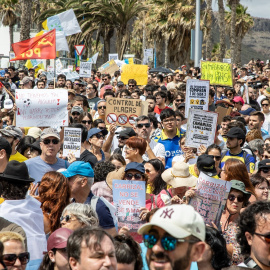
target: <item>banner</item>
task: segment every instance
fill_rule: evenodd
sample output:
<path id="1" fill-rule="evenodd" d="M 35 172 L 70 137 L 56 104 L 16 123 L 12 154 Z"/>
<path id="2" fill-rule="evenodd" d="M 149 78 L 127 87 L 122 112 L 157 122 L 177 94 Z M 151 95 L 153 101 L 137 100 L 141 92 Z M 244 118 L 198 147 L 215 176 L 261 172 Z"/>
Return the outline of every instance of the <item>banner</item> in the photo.
<path id="1" fill-rule="evenodd" d="M 233 84 L 232 65 L 227 63 L 215 62 L 205 61 L 201 61 L 201 79 L 204 80 L 209 80 L 211 85 L 216 85 L 231 86 L 232 88 Z"/>
<path id="2" fill-rule="evenodd" d="M 185 116 L 187 119 L 189 111 L 189 108 L 198 109 L 207 111 L 208 110 L 209 98 L 209 90 L 210 86 L 209 81 L 205 81 L 192 79 L 188 79 L 186 85 L 186 97 Z"/>
<path id="3" fill-rule="evenodd" d="M 99 68 L 98 70 L 102 73 L 100 74 L 109 74 L 113 77 L 114 76 L 114 72 L 119 70 L 119 67 L 118 66 L 113 59 L 112 60 L 107 62 L 100 67 Z"/>
<path id="4" fill-rule="evenodd" d="M 128 84 L 128 80 L 131 79 L 135 79 L 137 83 L 137 85 L 146 85 L 148 81 L 148 66 L 146 65 L 139 65 L 133 64 L 135 65 L 123 65 L 122 67 L 121 80 L 124 84 Z"/>
<path id="5" fill-rule="evenodd" d="M 55 59 L 56 57 L 56 39 L 55 30 L 53 30 L 40 36 L 34 37 L 20 42 L 14 43 L 12 45 L 13 50 L 16 56 L 16 57 L 10 60 L 11 61 L 23 60 L 34 59 Z"/>
<path id="6" fill-rule="evenodd" d="M 218 114 L 214 112 L 208 112 L 200 110 L 192 109 L 190 109 L 189 112 L 187 125 L 185 146 L 196 147 L 197 149 L 200 145 L 204 145 L 207 147 L 212 144 L 214 143 L 215 136 L 217 125 Z"/>
<path id="7" fill-rule="evenodd" d="M 231 182 L 213 178 L 210 177 L 201 172 L 198 179 L 196 189 L 196 195 L 190 200 L 189 204 L 193 206 L 196 211 L 200 213 L 203 218 L 205 223 L 212 226 L 212 221 L 220 228 L 220 219 L 226 203 L 227 198 L 231 188 Z"/>
<path id="8" fill-rule="evenodd" d="M 88 62 L 82 62 L 81 60 L 80 65 L 80 69 L 79 73 L 80 77 L 85 77 L 90 78 L 91 76 L 92 63 Z"/>
<path id="9" fill-rule="evenodd" d="M 66 89 L 37 89 L 17 89 L 15 95 L 17 108 L 16 115 L 16 126 L 21 127 L 45 127 L 52 126 L 50 127 L 68 126 L 68 113 L 67 108 L 68 98 L 68 94 Z"/>
<path id="10" fill-rule="evenodd" d="M 74 154 L 76 158 L 80 158 L 81 146 L 81 131 L 83 131 L 79 128 L 75 128 L 65 127 L 64 129 L 64 133 L 63 152 L 63 156 L 67 157 L 70 153 Z"/>
<path id="11" fill-rule="evenodd" d="M 112 60 L 120 60 L 118 58 L 118 54 L 116 53 L 114 54 L 109 54 L 109 61 Z"/>
<path id="12" fill-rule="evenodd" d="M 140 116 L 141 116 L 142 108 L 142 100 L 140 99 L 110 98 L 106 98 L 106 102 L 105 123 L 108 125 L 114 123 L 115 123 L 119 126 L 126 127 L 132 127 L 135 123 L 136 118 Z"/>

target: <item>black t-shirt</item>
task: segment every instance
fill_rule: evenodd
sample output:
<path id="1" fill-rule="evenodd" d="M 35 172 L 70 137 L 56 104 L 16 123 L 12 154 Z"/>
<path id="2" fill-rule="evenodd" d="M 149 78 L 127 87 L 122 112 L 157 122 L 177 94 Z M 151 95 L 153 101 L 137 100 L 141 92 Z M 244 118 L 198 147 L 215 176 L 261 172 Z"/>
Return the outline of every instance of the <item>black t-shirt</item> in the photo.
<path id="1" fill-rule="evenodd" d="M 85 150 L 82 154 L 81 152 L 80 158 L 78 160 L 80 161 L 89 162 L 93 169 L 95 165 L 98 161 L 95 155 L 90 152 L 87 150 Z"/>
<path id="2" fill-rule="evenodd" d="M 16 84 L 19 80 L 20 80 L 18 76 L 13 76 L 15 77 L 11 78 L 12 82 Z"/>

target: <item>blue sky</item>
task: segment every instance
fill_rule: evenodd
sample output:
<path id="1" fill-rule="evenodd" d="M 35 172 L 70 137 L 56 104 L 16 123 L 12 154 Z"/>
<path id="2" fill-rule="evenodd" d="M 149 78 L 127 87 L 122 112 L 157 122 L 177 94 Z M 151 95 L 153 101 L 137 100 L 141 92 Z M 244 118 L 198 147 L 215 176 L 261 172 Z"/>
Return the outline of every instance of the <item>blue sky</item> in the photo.
<path id="1" fill-rule="evenodd" d="M 268 18 L 270 18 L 270 1 L 268 0 L 240 0 L 240 2 L 243 6 L 248 7 L 248 13 L 255 17 Z M 218 9 L 217 0 L 213 0 L 213 9 L 216 11 Z M 226 1 L 227 0 L 223 1 L 226 2 Z"/>

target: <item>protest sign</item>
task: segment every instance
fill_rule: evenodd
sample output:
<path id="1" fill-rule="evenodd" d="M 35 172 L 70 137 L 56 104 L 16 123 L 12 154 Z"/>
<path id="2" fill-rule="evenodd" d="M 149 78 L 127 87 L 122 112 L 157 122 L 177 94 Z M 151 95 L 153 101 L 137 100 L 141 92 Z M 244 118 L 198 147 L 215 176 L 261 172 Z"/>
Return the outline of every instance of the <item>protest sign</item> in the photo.
<path id="1" fill-rule="evenodd" d="M 135 79 L 137 83 L 137 85 L 146 85 L 148 80 L 148 66 L 146 65 L 137 65 L 133 64 L 135 65 L 123 65 L 122 67 L 121 80 L 124 84 L 128 84 L 128 80 L 131 79 Z"/>
<path id="2" fill-rule="evenodd" d="M 118 224 L 119 228 L 124 227 L 122 226 L 127 226 L 131 232 L 137 232 L 138 229 L 143 223 L 139 217 L 141 207 L 145 207 L 146 196 L 145 183 L 144 181 L 117 180 L 113 180 L 113 204 L 116 208 L 116 214 L 118 218 Z"/>
<path id="3" fill-rule="evenodd" d="M 142 100 L 138 99 L 127 99 L 123 98 L 123 99 L 119 98 L 119 99 L 112 98 L 108 98 L 107 97 L 106 102 L 105 123 L 108 124 L 116 123 L 118 125 L 125 127 L 131 127 L 135 123 L 135 119 L 140 116 L 141 116 L 142 108 Z"/>
<path id="4" fill-rule="evenodd" d="M 63 68 L 63 65 L 60 59 L 56 59 L 58 60 L 55 60 L 56 70 L 57 75 L 59 72 L 60 74 Z"/>
<path id="5" fill-rule="evenodd" d="M 226 203 L 227 198 L 231 188 L 231 182 L 218 179 L 212 178 L 201 172 L 198 179 L 195 193 L 196 195 L 191 199 L 189 204 L 193 206 L 198 213 L 202 216 L 206 224 L 212 225 L 213 221 L 218 227 L 222 212 Z"/>
<path id="6" fill-rule="evenodd" d="M 223 58 L 223 63 L 227 63 L 231 64 L 231 59 L 229 58 L 225 59 L 227 58 Z"/>
<path id="7" fill-rule="evenodd" d="M 228 115 L 230 115 L 230 114 L 232 111 L 232 107 L 227 108 L 220 106 L 218 106 L 215 111 L 216 112 L 218 113 L 218 124 L 221 125 L 221 123 L 224 117 Z"/>
<path id="8" fill-rule="evenodd" d="M 209 96 L 209 90 L 210 86 L 209 81 L 205 81 L 192 79 L 188 79 L 186 85 L 186 101 L 185 112 L 185 116 L 188 117 L 189 109 L 190 108 L 198 109 L 203 110 L 208 110 Z"/>
<path id="9" fill-rule="evenodd" d="M 68 126 L 68 113 L 67 108 L 68 98 L 68 94 L 66 89 L 37 89 L 17 89 L 15 95 L 17 108 L 16 115 L 16 126 L 21 127 L 49 127 Z"/>
<path id="10" fill-rule="evenodd" d="M 81 129 L 79 128 L 73 128 L 65 127 L 64 129 L 64 133 L 63 152 L 63 156 L 67 157 L 70 153 L 74 154 L 76 158 L 80 158 L 81 146 Z"/>
<path id="11" fill-rule="evenodd" d="M 218 114 L 214 112 L 208 112 L 200 110 L 192 109 L 190 109 L 189 112 L 187 125 L 186 136 L 186 140 L 185 145 L 188 146 L 193 147 L 197 147 L 197 149 L 200 145 L 204 145 L 207 147 L 212 144 L 214 143 L 215 135 L 217 126 L 217 122 Z"/>
<path id="12" fill-rule="evenodd" d="M 68 65 L 67 68 L 70 72 L 72 72 L 74 68 L 73 65 Z"/>
<path id="13" fill-rule="evenodd" d="M 112 60 L 118 60 L 118 54 L 117 53 L 115 54 L 109 54 L 109 61 Z"/>
<path id="14" fill-rule="evenodd" d="M 111 74 L 109 75 L 114 76 L 114 72 L 119 70 L 119 67 L 118 66 L 113 59 L 109 61 L 102 65 L 99 69 L 99 70 L 101 73 L 102 74 Z"/>
<path id="15" fill-rule="evenodd" d="M 81 60 L 80 65 L 80 71 L 79 73 L 80 77 L 85 77 L 90 78 L 91 76 L 92 63 L 88 62 L 82 62 Z"/>
<path id="16" fill-rule="evenodd" d="M 144 64 L 148 64 L 149 62 L 153 62 L 153 49 L 151 48 L 149 49 L 144 49 L 144 58 L 143 60 Z"/>
<path id="17" fill-rule="evenodd" d="M 54 72 L 54 67 L 52 66 L 47 66 L 47 72 Z"/>
<path id="18" fill-rule="evenodd" d="M 231 86 L 232 88 L 233 84 L 232 65 L 228 63 L 215 62 L 205 61 L 201 61 L 201 79 L 204 80 L 209 80 L 211 85 L 216 85 Z"/>

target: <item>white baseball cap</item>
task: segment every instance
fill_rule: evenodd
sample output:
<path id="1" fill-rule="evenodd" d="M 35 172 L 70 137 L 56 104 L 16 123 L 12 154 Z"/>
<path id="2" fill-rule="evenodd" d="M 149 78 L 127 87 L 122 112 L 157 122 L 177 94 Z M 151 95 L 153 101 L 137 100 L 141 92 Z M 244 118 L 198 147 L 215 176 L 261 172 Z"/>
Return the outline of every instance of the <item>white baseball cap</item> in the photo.
<path id="1" fill-rule="evenodd" d="M 181 239 L 192 235 L 196 237 L 202 241 L 205 241 L 205 224 L 203 219 L 199 213 L 195 211 L 193 207 L 189 205 L 181 204 L 183 205 L 174 205 L 166 206 L 161 208 L 156 212 L 154 214 L 150 222 L 146 224 L 139 228 L 138 233 L 143 234 L 147 233 L 151 228 L 153 226 L 157 226 L 161 228 L 177 239 Z"/>
<path id="2" fill-rule="evenodd" d="M 12 109 L 13 107 L 13 103 L 11 99 L 5 99 L 4 104 L 4 108 L 7 109 Z"/>

